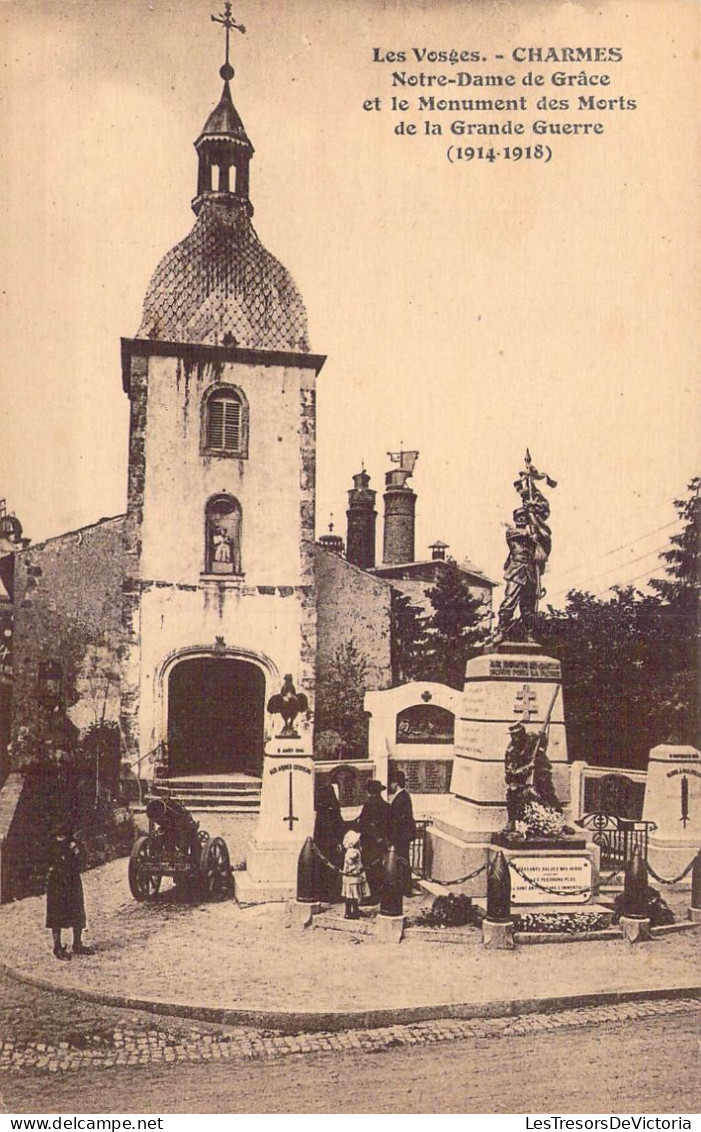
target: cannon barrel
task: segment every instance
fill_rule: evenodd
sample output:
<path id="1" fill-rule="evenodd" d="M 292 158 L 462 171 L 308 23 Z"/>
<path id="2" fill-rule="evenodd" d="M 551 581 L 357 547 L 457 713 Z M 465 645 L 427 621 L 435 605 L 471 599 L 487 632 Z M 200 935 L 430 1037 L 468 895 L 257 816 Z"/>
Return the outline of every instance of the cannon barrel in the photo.
<path id="1" fill-rule="evenodd" d="M 198 841 L 199 825 L 181 802 L 175 798 L 153 797 L 147 802 L 146 809 L 147 817 L 167 834 L 171 834 L 178 844 L 187 845 L 196 845 Z"/>

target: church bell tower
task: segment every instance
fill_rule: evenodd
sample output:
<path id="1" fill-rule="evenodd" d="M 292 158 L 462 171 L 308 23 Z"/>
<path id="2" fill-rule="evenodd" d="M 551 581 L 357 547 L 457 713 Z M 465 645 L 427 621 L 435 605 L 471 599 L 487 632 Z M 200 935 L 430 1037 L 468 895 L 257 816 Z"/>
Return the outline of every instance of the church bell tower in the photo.
<path id="1" fill-rule="evenodd" d="M 198 162 L 193 229 L 159 263 L 148 287 L 137 337 L 122 340 L 123 382 L 131 405 L 126 543 L 129 565 L 124 588 L 123 617 L 129 641 L 123 674 L 123 729 L 131 755 L 167 777 L 231 774 L 258 775 L 272 723 L 264 708 L 288 672 L 313 704 L 316 622 L 313 558 L 315 491 L 315 385 L 325 358 L 310 352 L 305 305 L 289 272 L 262 244 L 252 224 L 249 170 L 254 151 L 231 95 L 230 34 L 243 31 L 225 2 L 223 15 L 213 17 L 227 37 L 222 94 L 195 142 Z"/>

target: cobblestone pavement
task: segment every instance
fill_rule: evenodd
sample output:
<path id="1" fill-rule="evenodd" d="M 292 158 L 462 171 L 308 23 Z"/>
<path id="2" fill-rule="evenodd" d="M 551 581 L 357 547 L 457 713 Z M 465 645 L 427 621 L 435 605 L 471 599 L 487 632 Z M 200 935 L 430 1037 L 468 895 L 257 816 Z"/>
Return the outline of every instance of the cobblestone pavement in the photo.
<path id="1" fill-rule="evenodd" d="M 651 1019 L 699 1009 L 700 1003 L 692 999 L 669 999 L 574 1009 L 554 1014 L 531 1014 L 513 1018 L 432 1021 L 362 1030 L 291 1035 L 251 1029 L 223 1029 L 213 1032 L 194 1027 L 175 1032 L 155 1025 L 149 1029 L 120 1026 L 92 1035 L 81 1035 L 79 1043 L 67 1041 L 49 1042 L 16 1040 L 11 1037 L 0 1037 L 0 1070 L 22 1073 L 28 1071 L 53 1074 L 100 1068 L 165 1066 L 186 1063 L 256 1061 L 327 1052 L 352 1052 L 376 1053 L 391 1049 L 472 1038 L 491 1039 L 564 1030 L 589 1025 L 611 1024 L 640 1019 Z"/>

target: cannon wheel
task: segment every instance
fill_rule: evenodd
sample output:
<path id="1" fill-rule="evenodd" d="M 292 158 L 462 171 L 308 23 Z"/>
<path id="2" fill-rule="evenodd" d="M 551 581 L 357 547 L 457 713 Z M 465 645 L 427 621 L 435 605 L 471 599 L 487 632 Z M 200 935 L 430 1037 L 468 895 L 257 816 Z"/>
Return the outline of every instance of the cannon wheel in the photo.
<path id="1" fill-rule="evenodd" d="M 152 838 L 148 835 L 143 835 L 136 840 L 131 851 L 128 869 L 128 877 L 130 889 L 135 899 L 142 901 L 152 898 L 158 893 L 161 882 L 161 876 L 153 872 Z"/>
<path id="2" fill-rule="evenodd" d="M 231 877 L 229 852 L 225 841 L 219 837 L 215 837 L 203 845 L 200 863 L 200 876 L 203 893 L 206 899 L 217 901 L 224 900 L 231 893 Z"/>

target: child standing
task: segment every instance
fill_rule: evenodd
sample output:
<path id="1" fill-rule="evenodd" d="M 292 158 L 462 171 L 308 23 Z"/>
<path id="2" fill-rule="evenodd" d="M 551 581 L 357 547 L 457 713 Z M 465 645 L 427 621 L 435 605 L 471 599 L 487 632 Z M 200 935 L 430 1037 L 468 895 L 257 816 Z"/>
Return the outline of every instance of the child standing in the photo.
<path id="1" fill-rule="evenodd" d="M 359 846 L 361 838 L 359 832 L 350 829 L 345 835 L 343 840 L 344 854 L 342 893 L 346 905 L 345 918 L 350 919 L 360 919 L 359 902 L 369 894 Z"/>

